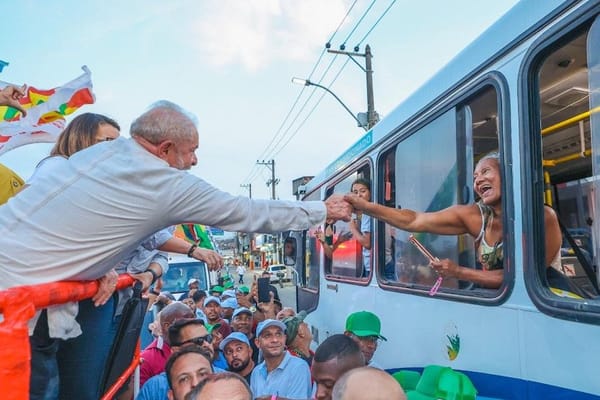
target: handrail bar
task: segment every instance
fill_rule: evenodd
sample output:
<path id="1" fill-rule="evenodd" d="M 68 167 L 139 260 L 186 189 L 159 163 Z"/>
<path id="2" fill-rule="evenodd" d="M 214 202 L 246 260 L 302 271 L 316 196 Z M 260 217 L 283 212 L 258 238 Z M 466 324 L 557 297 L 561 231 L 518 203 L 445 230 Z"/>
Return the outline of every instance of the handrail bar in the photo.
<path id="1" fill-rule="evenodd" d="M 584 119 L 588 118 L 592 115 L 600 111 L 600 106 L 595 107 L 595 108 L 576 115 L 572 117 L 557 123 L 541 130 L 542 136 L 549 134 L 574 124 Z"/>

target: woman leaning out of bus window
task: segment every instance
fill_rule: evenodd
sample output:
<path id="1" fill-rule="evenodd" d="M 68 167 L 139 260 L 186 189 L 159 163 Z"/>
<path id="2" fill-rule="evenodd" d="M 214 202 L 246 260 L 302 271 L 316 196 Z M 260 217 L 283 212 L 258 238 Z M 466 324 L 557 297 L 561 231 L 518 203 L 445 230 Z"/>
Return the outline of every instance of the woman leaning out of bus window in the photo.
<path id="1" fill-rule="evenodd" d="M 478 260 L 481 265 L 481 270 L 459 266 L 453 260 L 445 259 L 432 262 L 432 266 L 441 277 L 452 277 L 466 281 L 470 281 L 484 288 L 499 288 L 503 280 L 503 236 L 500 161 L 498 153 L 493 152 L 480 159 L 474 170 L 474 189 L 480 199 L 477 203 L 466 205 L 455 205 L 436 212 L 422 212 L 406 209 L 396 209 L 369 202 L 353 193 L 344 196 L 356 209 L 403 230 L 411 232 L 426 232 L 435 234 L 450 235 L 469 234 L 474 237 Z M 560 249 L 562 238 L 556 214 L 550 207 L 545 207 L 545 257 L 547 266 L 560 266 Z"/>

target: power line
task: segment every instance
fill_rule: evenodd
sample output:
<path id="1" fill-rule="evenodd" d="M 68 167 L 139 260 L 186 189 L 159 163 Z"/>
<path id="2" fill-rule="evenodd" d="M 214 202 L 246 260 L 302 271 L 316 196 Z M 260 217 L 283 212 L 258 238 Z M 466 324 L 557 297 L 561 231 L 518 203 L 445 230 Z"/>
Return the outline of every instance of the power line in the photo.
<path id="1" fill-rule="evenodd" d="M 371 3 L 357 22 L 354 27 L 340 46 L 340 49 L 343 50 L 345 49 L 345 46 L 347 42 L 352 35 L 366 16 L 377 0 L 373 0 Z"/>
<path id="2" fill-rule="evenodd" d="M 392 0 L 392 1 L 389 5 L 381 15 L 371 27 L 368 31 L 363 37 L 357 44 L 355 47 L 355 51 L 359 51 L 356 48 L 360 46 L 360 45 L 370 34 L 373 30 L 387 13 L 391 8 L 397 0 Z"/>
<path id="3" fill-rule="evenodd" d="M 328 47 L 340 28 L 345 21 L 352 10 L 356 4 L 358 0 L 355 0 L 348 10 L 346 14 L 342 19 L 336 29 L 327 42 L 326 46 L 328 49 Z"/>
<path id="4" fill-rule="evenodd" d="M 310 93 L 298 111 L 297 108 L 304 93 L 306 87 L 303 87 L 294 101 L 275 134 L 261 153 L 260 159 L 266 159 L 273 158 L 280 153 L 295 136 L 313 113 L 326 93 L 323 93 L 308 113 L 292 133 L 290 134 L 292 128 L 313 97 L 315 89 Z M 340 48 L 344 48 L 346 44 L 375 4 L 377 0 L 373 0 L 364 12 L 345 39 Z M 393 0 L 388 6 L 358 43 L 357 47 L 371 34 L 374 29 L 388 12 L 397 0 Z M 355 0 L 349 8 L 327 43 L 326 48 L 330 47 L 330 42 L 334 38 L 356 4 L 358 0 Z M 308 77 L 311 81 L 313 75 L 323 59 L 326 49 L 323 49 L 312 69 Z M 255 180 L 260 171 L 255 164 L 244 181 L 251 182 Z M 336 55 L 321 75 L 321 78 L 317 81 L 320 85 L 336 60 Z M 330 86 L 335 82 L 348 63 L 347 59 L 329 85 Z M 291 119 L 294 112 L 297 114 Z"/>
<path id="5" fill-rule="evenodd" d="M 280 134 L 281 131 L 290 117 L 304 92 L 304 87 L 296 98 L 278 129 L 273 137 L 261 154 L 260 159 L 270 157 L 264 157 L 269 150 L 269 148 Z M 328 43 L 330 43 L 348 17 L 351 11 L 352 11 L 358 0 L 354 0 L 344 16 L 339 23 L 336 29 L 329 39 Z M 321 62 L 326 52 L 326 48 L 324 48 L 321 53 L 311 71 L 308 78 L 311 79 L 318 66 Z M 255 164 L 244 181 L 251 181 L 250 177 L 254 178 L 258 169 Z M 330 65 L 326 70 L 326 72 L 330 69 L 331 63 Z"/>
<path id="6" fill-rule="evenodd" d="M 293 133 L 293 134 L 289 136 L 287 141 L 283 145 L 273 156 L 274 157 L 280 153 L 287 145 L 291 140 L 299 131 L 309 118 L 315 110 L 322 100 L 327 92 L 323 92 L 320 97 L 312 108 Z M 341 74 L 350 60 L 349 58 L 348 58 L 328 86 L 332 86 Z M 313 93 L 315 92 L 316 88 L 314 88 Z"/>

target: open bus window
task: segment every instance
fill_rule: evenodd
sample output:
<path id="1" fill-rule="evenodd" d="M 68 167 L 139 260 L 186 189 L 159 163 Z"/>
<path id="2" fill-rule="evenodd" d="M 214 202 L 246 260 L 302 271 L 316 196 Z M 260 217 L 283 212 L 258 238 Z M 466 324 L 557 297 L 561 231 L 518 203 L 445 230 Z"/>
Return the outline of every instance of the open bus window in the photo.
<path id="1" fill-rule="evenodd" d="M 378 163 L 379 202 L 387 206 L 429 212 L 441 210 L 457 204 L 471 204 L 477 200 L 473 188 L 473 171 L 476 160 L 486 154 L 499 148 L 498 129 L 498 93 L 493 85 L 486 85 L 463 102 L 437 118 L 382 154 Z M 378 260 L 379 278 L 382 284 L 428 291 L 437 281 L 438 275 L 430 266 L 428 260 L 407 240 L 410 234 L 380 221 L 378 229 L 379 256 Z M 417 238 L 439 259 L 447 258 L 466 268 L 480 269 L 481 265 L 477 262 L 474 239 L 470 234 L 456 235 L 438 235 L 420 232 Z M 441 291 L 472 290 L 479 287 L 472 282 L 459 280 L 455 278 L 444 278 L 442 284 Z M 496 290 L 479 290 L 477 297 L 496 296 Z"/>
<path id="2" fill-rule="evenodd" d="M 533 66 L 539 90 L 537 101 L 539 105 L 536 118 L 541 128 L 536 134 L 542 149 L 541 169 L 544 177 L 545 193 L 538 193 L 538 200 L 552 207 L 563 224 L 558 242 L 562 244 L 549 264 L 547 255 L 539 252 L 536 272 L 540 275 L 540 280 L 557 296 L 579 299 L 589 299 L 598 297 L 597 274 L 597 248 L 598 238 L 594 233 L 598 228 L 595 212 L 598 208 L 596 190 L 600 168 L 600 164 L 592 156 L 600 138 L 600 126 L 593 124 L 594 112 L 599 105 L 598 99 L 590 98 L 591 91 L 597 93 L 600 83 L 598 68 L 600 56 L 599 34 L 594 38 L 591 31 L 600 32 L 600 26 L 586 28 L 573 34 L 569 34 L 557 44 L 543 50 L 545 54 L 538 63 Z M 540 226 L 537 239 L 547 254 L 550 250 L 547 226 Z M 543 222 L 543 217 L 534 219 Z M 537 207 L 539 214 L 543 208 Z"/>
<path id="3" fill-rule="evenodd" d="M 325 275 L 329 278 L 336 278 L 368 280 L 372 271 L 371 248 L 372 241 L 371 234 L 373 223 L 372 218 L 366 215 L 353 215 L 351 222 L 339 221 L 332 223 L 327 223 L 316 232 L 324 257 Z M 362 190 L 365 196 L 370 198 L 371 184 L 369 167 L 364 167 L 344 178 L 334 186 L 328 189 L 328 195 L 335 193 L 345 194 L 351 192 L 354 186 L 355 191 Z"/>

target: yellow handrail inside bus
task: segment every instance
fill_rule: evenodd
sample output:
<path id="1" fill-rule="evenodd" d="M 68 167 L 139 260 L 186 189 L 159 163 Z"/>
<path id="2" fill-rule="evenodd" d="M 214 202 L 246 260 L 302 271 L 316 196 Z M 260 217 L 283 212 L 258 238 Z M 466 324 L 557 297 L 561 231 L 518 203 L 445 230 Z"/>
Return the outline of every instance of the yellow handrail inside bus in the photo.
<path id="1" fill-rule="evenodd" d="M 569 155 L 554 159 L 544 160 L 542 161 L 542 165 L 545 167 L 553 167 L 559 164 L 574 160 L 579 158 L 583 158 L 581 152 L 576 152 L 578 153 L 573 153 Z M 584 156 L 587 157 L 591 156 L 591 149 L 590 151 L 589 149 L 584 151 Z"/>
<path id="2" fill-rule="evenodd" d="M 552 195 L 551 184 L 550 175 L 548 171 L 544 170 L 544 185 L 545 189 L 544 192 L 545 200 L 545 204 L 552 206 Z"/>
<path id="3" fill-rule="evenodd" d="M 542 136 L 552 133 L 556 131 L 574 124 L 584 119 L 588 118 L 592 115 L 600 111 L 600 106 L 599 106 L 592 109 L 579 114 L 555 124 L 541 130 Z"/>

